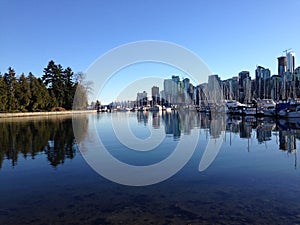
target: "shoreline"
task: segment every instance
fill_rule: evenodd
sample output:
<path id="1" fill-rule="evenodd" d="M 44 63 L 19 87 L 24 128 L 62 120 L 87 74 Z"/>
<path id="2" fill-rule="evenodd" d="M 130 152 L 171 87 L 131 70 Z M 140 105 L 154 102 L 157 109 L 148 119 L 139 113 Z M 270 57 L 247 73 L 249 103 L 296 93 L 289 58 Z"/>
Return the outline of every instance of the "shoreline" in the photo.
<path id="1" fill-rule="evenodd" d="M 67 115 L 76 114 L 91 113 L 95 113 L 98 111 L 94 110 L 72 110 L 68 111 L 63 111 L 45 112 L 27 112 L 9 113 L 0 113 L 0 118 L 5 118 L 22 117 L 26 117 L 43 116 L 50 116 Z"/>

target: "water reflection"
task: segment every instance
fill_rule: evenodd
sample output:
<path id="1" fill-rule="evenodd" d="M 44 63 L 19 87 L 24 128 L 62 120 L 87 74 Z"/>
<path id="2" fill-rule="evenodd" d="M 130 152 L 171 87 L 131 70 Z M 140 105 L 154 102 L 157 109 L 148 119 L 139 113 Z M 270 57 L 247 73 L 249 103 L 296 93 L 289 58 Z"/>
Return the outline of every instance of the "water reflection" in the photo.
<path id="1" fill-rule="evenodd" d="M 149 112 L 147 111 L 139 112 L 141 111 L 137 112 L 137 119 L 138 123 L 144 123 L 142 124 L 147 125 L 149 118 Z"/>
<path id="2" fill-rule="evenodd" d="M 179 139 L 182 134 L 189 135 L 193 129 L 197 128 L 204 131 L 206 138 L 216 139 L 219 138 L 224 131 L 231 134 L 238 134 L 240 139 L 245 139 L 252 140 L 256 137 L 258 144 L 260 144 L 272 141 L 272 136 L 279 138 L 278 149 L 293 153 L 296 151 L 296 139 L 300 139 L 300 122 L 296 119 L 281 119 L 277 120 L 269 117 L 265 118 L 245 117 L 237 116 L 215 115 L 208 115 L 204 113 L 199 113 L 191 111 L 175 111 L 171 113 L 157 112 L 150 113 L 152 117 L 152 127 L 158 129 L 163 126 L 167 135 L 172 135 L 175 139 Z M 143 123 L 146 127 L 148 122 L 149 122 L 149 112 L 137 112 L 137 118 L 139 123 Z M 248 150 L 250 151 L 250 146 L 248 146 Z"/>
<path id="3" fill-rule="evenodd" d="M 284 119 L 276 120 L 272 118 L 261 118 L 218 115 L 208 115 L 191 111 L 175 111 L 171 113 L 159 112 L 144 112 L 128 113 L 132 116 L 136 116 L 137 122 L 147 126 L 151 126 L 156 129 L 164 128 L 165 135 L 172 136 L 176 141 L 183 135 L 189 135 L 193 129 L 200 129 L 201 135 L 208 139 L 216 139 L 222 137 L 222 133 L 226 133 L 225 137 L 230 139 L 230 146 L 232 143 L 232 135 L 237 135 L 242 139 L 248 139 L 248 143 L 254 139 L 260 144 L 269 142 L 275 138 L 278 145 L 278 149 L 290 153 L 295 153 L 296 149 L 296 139 L 300 140 L 300 121 L 295 119 L 289 120 Z M 9 160 L 12 166 L 17 165 L 18 157 L 22 156 L 25 158 L 31 157 L 33 160 L 37 154 L 44 153 L 50 165 L 54 167 L 60 164 L 64 163 L 65 159 L 71 159 L 75 157 L 76 153 L 76 145 L 72 125 L 72 117 L 68 116 L 61 116 L 59 117 L 46 117 L 32 119 L 20 118 L 8 119 L 0 121 L 0 167 L 2 167 L 3 160 Z M 88 116 L 81 116 L 73 118 L 80 121 L 80 126 L 76 127 L 80 134 L 76 141 L 79 142 L 84 139 L 88 132 Z M 99 113 L 97 119 L 104 119 Z M 250 143 L 247 151 L 251 150 Z"/>
<path id="4" fill-rule="evenodd" d="M 39 154 L 44 152 L 50 165 L 54 167 L 60 164 L 64 163 L 65 159 L 71 159 L 75 157 L 76 152 L 76 148 L 72 125 L 72 117 L 68 116 L 60 116 L 58 117 L 45 117 L 29 118 L 18 118 L 1 120 L 0 123 L 0 166 L 1 168 L 4 159 L 11 161 L 12 166 L 17 165 L 18 159 L 21 155 L 25 158 L 30 157 L 33 159 Z M 86 117 L 82 117 L 81 129 L 86 130 L 88 121 Z"/>

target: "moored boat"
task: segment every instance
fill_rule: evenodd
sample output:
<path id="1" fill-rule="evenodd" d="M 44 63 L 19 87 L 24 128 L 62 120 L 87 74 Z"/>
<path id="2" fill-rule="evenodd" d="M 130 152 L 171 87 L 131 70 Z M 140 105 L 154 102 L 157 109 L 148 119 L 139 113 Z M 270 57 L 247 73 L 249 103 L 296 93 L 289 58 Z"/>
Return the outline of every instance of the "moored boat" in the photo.
<path id="1" fill-rule="evenodd" d="M 300 105 L 298 105 L 294 110 L 292 109 L 284 109 L 280 110 L 278 114 L 280 117 L 293 118 L 300 118 Z"/>

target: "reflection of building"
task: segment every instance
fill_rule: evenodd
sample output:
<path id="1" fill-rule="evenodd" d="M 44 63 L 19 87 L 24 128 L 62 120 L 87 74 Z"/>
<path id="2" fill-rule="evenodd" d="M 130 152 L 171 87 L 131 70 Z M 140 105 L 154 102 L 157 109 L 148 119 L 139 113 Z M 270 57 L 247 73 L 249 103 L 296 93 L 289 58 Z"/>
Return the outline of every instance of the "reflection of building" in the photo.
<path id="1" fill-rule="evenodd" d="M 149 116 L 149 112 L 148 111 L 144 112 L 146 111 L 141 112 L 139 110 L 137 113 L 137 119 L 139 123 L 144 123 L 144 125 L 147 125 Z"/>
<path id="2" fill-rule="evenodd" d="M 183 132 L 185 134 L 190 134 L 191 132 L 191 130 L 193 130 L 195 125 L 197 124 L 197 119 L 195 118 L 196 116 L 195 112 L 190 111 L 190 112 L 183 111 L 179 111 L 180 125 L 181 132 Z"/>
<path id="3" fill-rule="evenodd" d="M 240 124 L 240 138 L 251 138 L 252 127 L 248 125 L 244 122 Z"/>
<path id="4" fill-rule="evenodd" d="M 215 119 L 211 119 L 210 123 L 210 127 L 209 128 L 210 134 L 213 139 L 218 138 L 220 137 L 223 130 L 225 129 L 223 125 L 224 124 L 222 120 L 222 118 L 213 118 Z"/>
<path id="5" fill-rule="evenodd" d="M 178 113 L 170 113 L 172 114 L 167 113 L 162 115 L 162 118 L 165 124 L 165 133 L 168 135 L 172 134 L 175 139 L 179 138 L 181 136 L 180 125 L 180 119 Z"/>
<path id="6" fill-rule="evenodd" d="M 271 140 L 272 132 L 272 126 L 266 127 L 262 126 L 258 126 L 260 127 L 257 127 L 257 138 L 259 143 L 266 142 L 264 141 L 269 141 Z"/>
<path id="7" fill-rule="evenodd" d="M 160 116 L 159 112 L 152 112 L 152 126 L 155 130 L 156 129 L 160 128 Z"/>
<path id="8" fill-rule="evenodd" d="M 291 152 L 296 149 L 296 140 L 295 136 L 290 132 L 292 131 L 286 130 L 280 130 L 279 133 L 279 138 L 280 144 L 279 148 L 282 150 L 288 150 L 286 151 Z"/>

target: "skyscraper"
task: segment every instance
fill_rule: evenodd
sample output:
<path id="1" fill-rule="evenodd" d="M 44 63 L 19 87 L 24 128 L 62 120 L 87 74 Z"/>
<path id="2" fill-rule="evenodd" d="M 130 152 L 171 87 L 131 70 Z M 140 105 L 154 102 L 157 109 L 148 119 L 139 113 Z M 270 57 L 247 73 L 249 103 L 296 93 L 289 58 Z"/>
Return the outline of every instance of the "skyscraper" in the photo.
<path id="1" fill-rule="evenodd" d="M 256 83 L 255 90 L 255 97 L 264 99 L 265 98 L 270 98 L 271 93 L 270 86 L 270 74 L 271 74 L 270 70 L 261 66 L 257 66 L 256 70 L 255 71 L 256 76 L 255 77 L 255 85 Z"/>
<path id="2" fill-rule="evenodd" d="M 160 97 L 159 92 L 159 87 L 155 86 L 153 86 L 151 90 L 152 94 L 152 104 L 154 105 L 159 104 L 160 100 L 159 102 Z"/>
<path id="3" fill-rule="evenodd" d="M 190 104 L 191 103 L 190 94 L 189 96 L 190 92 L 190 80 L 188 78 L 184 78 L 182 82 L 183 82 L 183 88 L 182 86 L 183 90 L 183 100 L 186 104 Z"/>
<path id="4" fill-rule="evenodd" d="M 220 92 L 221 88 L 220 89 L 221 81 L 221 80 L 219 76 L 217 75 L 210 75 L 208 78 L 208 85 L 207 96 L 206 96 L 210 104 L 211 103 L 216 103 L 223 99 L 221 98 L 223 97 Z"/>
<path id="5" fill-rule="evenodd" d="M 243 103 L 246 97 L 250 99 L 251 97 L 249 95 L 249 88 L 251 91 L 251 87 L 249 81 L 251 82 L 250 73 L 249 71 L 242 71 L 238 74 L 239 90 L 239 101 Z"/>
<path id="6" fill-rule="evenodd" d="M 168 104 L 171 104 L 172 89 L 172 85 L 173 83 L 172 79 L 165 79 L 164 82 L 164 102 Z"/>
<path id="7" fill-rule="evenodd" d="M 286 56 L 281 56 L 277 58 L 278 60 L 278 75 L 283 76 L 284 74 L 287 70 L 287 60 Z"/>
<path id="8" fill-rule="evenodd" d="M 148 92 L 144 91 L 141 93 L 137 93 L 137 102 L 138 106 L 146 106 L 148 102 L 147 93 Z"/>
<path id="9" fill-rule="evenodd" d="M 295 68 L 295 53 L 293 52 L 287 52 L 286 56 L 287 58 L 287 71 L 293 73 Z"/>

